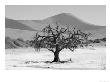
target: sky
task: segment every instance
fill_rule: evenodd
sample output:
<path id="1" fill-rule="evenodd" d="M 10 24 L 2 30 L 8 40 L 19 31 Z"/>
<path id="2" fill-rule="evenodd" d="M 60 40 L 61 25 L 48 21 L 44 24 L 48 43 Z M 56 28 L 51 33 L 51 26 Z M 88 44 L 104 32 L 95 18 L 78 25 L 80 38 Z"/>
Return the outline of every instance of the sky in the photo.
<path id="1" fill-rule="evenodd" d="M 55 15 L 63 13 L 70 13 L 80 19 L 84 21 L 92 24 L 106 26 L 106 6 L 104 5 L 6 5 L 5 8 L 5 16 L 12 19 L 19 20 L 42 20 Z"/>

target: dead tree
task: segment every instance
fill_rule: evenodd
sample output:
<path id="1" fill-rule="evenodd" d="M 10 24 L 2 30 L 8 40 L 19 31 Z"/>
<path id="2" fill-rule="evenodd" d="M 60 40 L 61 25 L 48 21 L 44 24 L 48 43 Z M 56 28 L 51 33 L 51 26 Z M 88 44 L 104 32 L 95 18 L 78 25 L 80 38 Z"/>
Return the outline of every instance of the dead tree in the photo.
<path id="1" fill-rule="evenodd" d="M 70 49 L 71 51 L 75 51 L 73 50 L 81 46 L 82 48 L 83 46 L 83 44 L 88 41 L 87 40 L 88 37 L 86 33 L 84 33 L 81 31 L 77 29 L 75 28 L 77 27 L 72 27 L 72 29 L 68 28 L 70 27 L 63 28 L 61 27 L 57 24 L 56 23 L 56 27 L 52 28 L 50 25 L 46 26 L 43 30 L 42 28 L 41 34 L 37 33 L 36 34 L 36 35 L 33 42 L 34 44 L 35 51 L 36 49 L 37 51 L 41 49 L 39 48 L 45 48 L 54 53 L 54 60 L 51 62 L 60 62 L 59 55 L 60 51 L 66 48 L 66 49 Z"/>

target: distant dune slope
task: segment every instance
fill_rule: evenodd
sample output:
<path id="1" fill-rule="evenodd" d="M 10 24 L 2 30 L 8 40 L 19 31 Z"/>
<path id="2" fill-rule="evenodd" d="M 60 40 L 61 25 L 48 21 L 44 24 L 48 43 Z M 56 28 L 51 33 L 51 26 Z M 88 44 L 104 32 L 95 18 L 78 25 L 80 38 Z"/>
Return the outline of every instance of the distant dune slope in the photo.
<path id="1" fill-rule="evenodd" d="M 25 40 L 29 40 L 33 39 L 34 35 L 35 35 L 36 31 L 22 30 L 18 29 L 6 28 L 5 31 L 5 36 L 7 36 L 13 39 L 21 38 Z"/>
<path id="2" fill-rule="evenodd" d="M 92 24 L 90 24 L 86 22 L 85 22 L 82 20 L 78 18 L 73 15 L 72 15 L 69 13 L 61 13 L 63 14 L 59 14 L 48 18 L 44 20 L 44 21 L 52 23 L 57 22 L 61 24 L 62 25 L 68 25 L 69 26 L 70 24 L 70 28 L 73 24 L 73 26 L 77 26 L 78 29 L 83 30 L 93 30 L 105 28 L 105 26 L 100 26 Z"/>
<path id="3" fill-rule="evenodd" d="M 18 48 L 19 47 L 15 45 L 14 42 L 11 38 L 7 37 L 5 39 L 5 49 L 6 49 Z"/>
<path id="4" fill-rule="evenodd" d="M 12 20 L 12 19 L 5 18 L 5 28 L 10 28 L 15 29 L 26 30 L 35 31 L 35 29 L 33 29 L 26 25 L 21 23 L 16 20 Z"/>
<path id="5" fill-rule="evenodd" d="M 9 37 L 5 37 L 5 49 L 10 49 L 22 47 L 26 47 L 31 46 L 24 41 L 21 41 L 17 39 L 12 39 Z"/>

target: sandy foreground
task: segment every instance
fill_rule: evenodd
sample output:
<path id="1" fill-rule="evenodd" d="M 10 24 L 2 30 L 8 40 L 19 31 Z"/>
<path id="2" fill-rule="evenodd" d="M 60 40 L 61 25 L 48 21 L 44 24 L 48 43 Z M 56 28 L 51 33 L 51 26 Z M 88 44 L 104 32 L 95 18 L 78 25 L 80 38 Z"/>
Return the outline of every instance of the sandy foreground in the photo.
<path id="1" fill-rule="evenodd" d="M 45 63 L 45 61 L 52 61 L 54 56 L 53 57 L 53 53 L 45 49 L 41 49 L 41 51 L 39 52 L 34 52 L 36 51 L 32 48 L 28 48 L 12 49 L 6 49 L 5 53 L 6 53 L 5 59 L 6 59 L 5 61 L 6 69 L 11 70 L 16 69 L 14 70 L 19 69 L 23 69 L 21 70 L 28 69 L 63 69 L 67 70 L 71 69 L 80 70 L 105 70 L 106 68 L 106 48 L 104 47 L 95 47 L 93 48 L 77 49 L 73 52 L 72 52 L 69 50 L 65 49 L 60 52 L 60 60 L 63 61 L 67 61 L 71 59 L 72 60 L 71 62 L 61 63 Z"/>

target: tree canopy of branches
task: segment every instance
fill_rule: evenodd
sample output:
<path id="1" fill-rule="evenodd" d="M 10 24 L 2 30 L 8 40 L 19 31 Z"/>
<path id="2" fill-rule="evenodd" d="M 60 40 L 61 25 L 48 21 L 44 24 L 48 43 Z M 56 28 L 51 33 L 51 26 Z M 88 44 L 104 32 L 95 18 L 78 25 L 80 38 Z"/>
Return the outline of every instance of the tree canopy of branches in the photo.
<path id="1" fill-rule="evenodd" d="M 43 30 L 42 28 L 41 34 L 40 34 L 37 32 L 33 42 L 35 50 L 37 50 L 37 51 L 41 49 L 39 48 L 45 48 L 54 53 L 54 60 L 51 62 L 60 62 L 59 56 L 59 52 L 64 49 L 64 48 L 69 49 L 72 51 L 75 51 L 73 50 L 79 47 L 83 47 L 85 44 L 87 47 L 87 43 L 89 34 L 87 34 L 81 31 L 76 29 L 76 27 L 72 27 L 73 29 L 68 28 L 70 27 L 64 28 L 60 27 L 57 23 L 56 26 L 57 27 L 52 28 L 51 25 L 46 26 Z"/>

